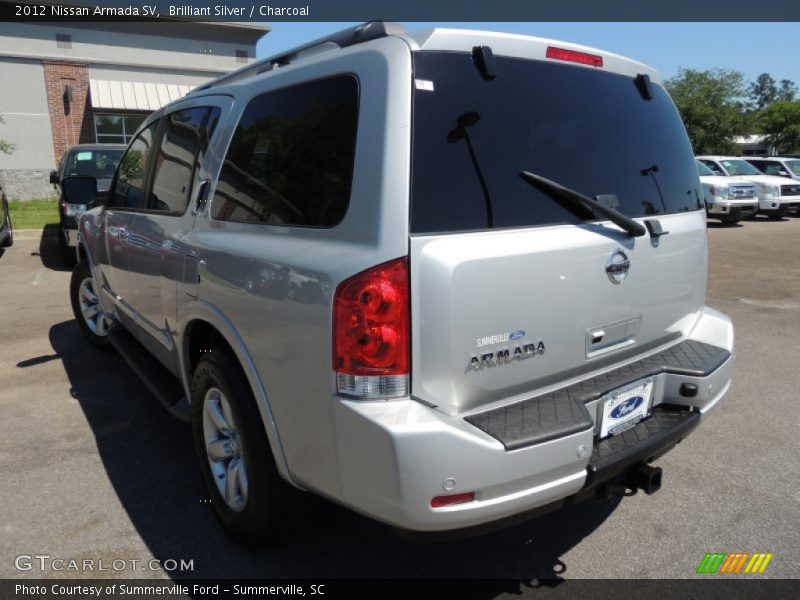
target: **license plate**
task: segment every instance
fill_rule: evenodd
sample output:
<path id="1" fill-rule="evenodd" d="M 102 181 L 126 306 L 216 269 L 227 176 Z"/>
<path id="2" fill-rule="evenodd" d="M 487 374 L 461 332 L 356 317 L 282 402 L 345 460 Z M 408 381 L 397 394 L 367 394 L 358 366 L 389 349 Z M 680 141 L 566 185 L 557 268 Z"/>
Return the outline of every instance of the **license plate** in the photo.
<path id="1" fill-rule="evenodd" d="M 613 391 L 605 396 L 601 402 L 602 410 L 601 423 L 598 437 L 603 438 L 620 433 L 634 426 L 650 414 L 654 382 L 654 378 L 650 377 L 633 383 Z"/>

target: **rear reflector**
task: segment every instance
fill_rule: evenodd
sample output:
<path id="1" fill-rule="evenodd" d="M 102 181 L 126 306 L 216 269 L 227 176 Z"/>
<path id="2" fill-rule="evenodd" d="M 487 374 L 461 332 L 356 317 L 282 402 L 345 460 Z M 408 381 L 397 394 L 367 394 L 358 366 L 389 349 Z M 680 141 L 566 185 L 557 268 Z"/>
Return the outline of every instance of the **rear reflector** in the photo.
<path id="1" fill-rule="evenodd" d="M 553 59 L 578 63 L 598 67 L 603 67 L 603 57 L 599 55 L 595 55 L 587 53 L 554 47 L 548 47 L 546 51 L 546 57 Z"/>
<path id="2" fill-rule="evenodd" d="M 458 494 L 434 497 L 431 501 L 431 505 L 433 508 L 437 508 L 470 502 L 475 499 L 475 492 L 466 492 Z"/>

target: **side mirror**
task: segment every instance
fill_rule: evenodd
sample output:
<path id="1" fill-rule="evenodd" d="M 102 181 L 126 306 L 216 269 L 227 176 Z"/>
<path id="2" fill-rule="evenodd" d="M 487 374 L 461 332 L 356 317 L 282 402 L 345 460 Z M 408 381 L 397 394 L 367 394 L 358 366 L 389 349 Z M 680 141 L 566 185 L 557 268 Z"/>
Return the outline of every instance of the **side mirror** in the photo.
<path id="1" fill-rule="evenodd" d="M 59 178 L 58 173 L 56 170 L 52 170 L 49 176 L 49 180 L 51 184 L 55 185 L 59 184 Z"/>
<path id="2" fill-rule="evenodd" d="M 65 178 L 61 181 L 62 197 L 66 203 L 84 205 L 90 207 L 99 205 L 104 203 L 98 198 L 97 181 L 94 177 L 88 176 L 71 176 Z"/>
<path id="3" fill-rule="evenodd" d="M 780 170 L 778 173 L 779 176 L 785 177 L 789 177 L 789 173 L 788 172 L 784 170 Z"/>

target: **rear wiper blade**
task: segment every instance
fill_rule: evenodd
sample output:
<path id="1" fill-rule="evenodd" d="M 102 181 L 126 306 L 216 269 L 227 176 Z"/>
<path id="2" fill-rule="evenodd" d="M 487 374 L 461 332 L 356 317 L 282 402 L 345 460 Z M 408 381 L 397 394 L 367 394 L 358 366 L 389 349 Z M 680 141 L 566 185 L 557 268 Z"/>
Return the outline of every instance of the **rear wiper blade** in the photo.
<path id="1" fill-rule="evenodd" d="M 520 175 L 525 181 L 543 193 L 560 202 L 564 202 L 576 209 L 591 213 L 602 215 L 620 227 L 634 237 L 644 236 L 647 231 L 645 227 L 636 221 L 612 208 L 601 203 L 577 191 L 551 180 L 524 170 Z"/>

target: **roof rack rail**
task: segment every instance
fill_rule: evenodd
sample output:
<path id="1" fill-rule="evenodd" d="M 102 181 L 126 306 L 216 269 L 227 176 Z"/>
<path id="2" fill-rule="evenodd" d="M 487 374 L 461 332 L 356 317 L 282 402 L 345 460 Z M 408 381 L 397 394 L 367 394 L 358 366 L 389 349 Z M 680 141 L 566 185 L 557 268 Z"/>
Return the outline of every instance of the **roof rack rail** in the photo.
<path id="1" fill-rule="evenodd" d="M 334 49 L 340 49 L 381 38 L 396 35 L 401 35 L 407 32 L 405 28 L 395 22 L 371 21 L 339 31 L 327 36 L 258 61 L 252 64 L 225 75 L 219 77 L 201 86 L 195 88 L 187 95 L 192 95 L 200 91 L 226 84 L 244 80 L 277 67 L 284 66 L 301 59 Z"/>

